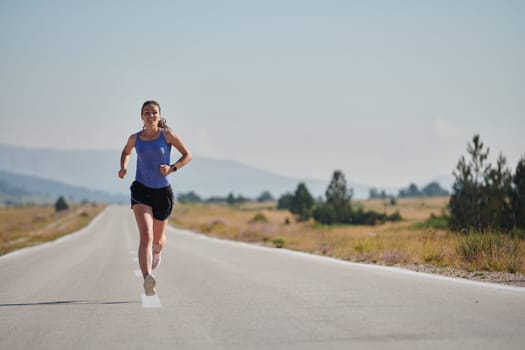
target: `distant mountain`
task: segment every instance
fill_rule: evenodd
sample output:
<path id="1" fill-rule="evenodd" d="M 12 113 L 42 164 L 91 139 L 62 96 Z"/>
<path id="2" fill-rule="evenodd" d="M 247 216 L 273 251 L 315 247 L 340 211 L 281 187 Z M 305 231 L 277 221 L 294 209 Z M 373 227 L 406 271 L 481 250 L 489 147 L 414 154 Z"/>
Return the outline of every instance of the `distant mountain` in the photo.
<path id="1" fill-rule="evenodd" d="M 37 193 L 30 192 L 26 189 L 15 184 L 8 179 L 7 180 L 1 171 L 0 173 L 0 205 L 10 204 L 31 203 L 35 203 L 39 204 L 52 202 L 52 198 L 48 196 Z"/>
<path id="2" fill-rule="evenodd" d="M 0 145 L 0 170 L 12 173 L 34 176 L 44 179 L 48 179 L 72 186 L 78 186 L 95 190 L 105 191 L 111 194 L 126 193 L 126 187 L 124 183 L 118 181 L 117 175 L 119 156 L 118 152 L 96 151 L 66 151 L 19 147 Z"/>
<path id="3" fill-rule="evenodd" d="M 129 187 L 134 177 L 136 158 L 135 153 L 131 155 L 127 178 L 123 180 L 119 179 L 117 175 L 120 157 L 120 151 L 112 150 L 54 150 L 0 145 L 0 170 L 16 174 L 36 176 L 42 179 L 50 179 L 66 185 L 99 191 L 108 195 L 129 195 Z M 205 198 L 213 196 L 226 196 L 231 192 L 235 194 L 253 198 L 257 197 L 264 191 L 269 191 L 275 198 L 287 192 L 293 192 L 299 182 L 304 182 L 314 197 L 323 196 L 329 183 L 331 174 L 327 174 L 327 180 L 288 177 L 274 174 L 268 171 L 245 165 L 235 161 L 202 157 L 195 155 L 189 166 L 172 175 L 172 184 L 175 193 L 183 193 L 193 191 Z M 347 185 L 354 190 L 354 199 L 368 198 L 370 186 L 351 182 Z M 398 189 L 386 188 L 387 193 L 397 193 Z"/>
<path id="4" fill-rule="evenodd" d="M 52 203 L 60 196 L 64 196 L 67 200 L 77 202 L 83 201 L 100 202 L 123 203 L 128 202 L 128 196 L 117 194 L 112 195 L 106 192 L 88 189 L 81 187 L 68 185 L 55 181 L 29 175 L 24 175 L 7 172 L 0 170 L 0 203 L 23 203 L 27 202 L 40 203 Z"/>
<path id="5" fill-rule="evenodd" d="M 128 195 L 129 187 L 134 175 L 136 158 L 134 152 L 130 160 L 127 179 L 120 180 L 117 175 L 119 165 L 120 151 L 110 150 L 54 150 L 0 145 L 0 170 L 18 174 L 37 176 L 41 178 L 52 179 L 73 186 L 78 186 L 115 194 Z M 293 192 L 299 182 L 304 182 L 315 197 L 323 194 L 330 180 L 323 181 L 315 179 L 295 178 L 278 175 L 233 161 L 195 156 L 189 166 L 172 175 L 172 185 L 176 193 L 194 191 L 203 197 L 224 196 L 231 192 L 249 197 L 255 197 L 268 190 L 275 198 L 286 192 Z M 349 184 L 354 190 L 354 198 L 367 198 L 369 186 L 357 184 Z"/>

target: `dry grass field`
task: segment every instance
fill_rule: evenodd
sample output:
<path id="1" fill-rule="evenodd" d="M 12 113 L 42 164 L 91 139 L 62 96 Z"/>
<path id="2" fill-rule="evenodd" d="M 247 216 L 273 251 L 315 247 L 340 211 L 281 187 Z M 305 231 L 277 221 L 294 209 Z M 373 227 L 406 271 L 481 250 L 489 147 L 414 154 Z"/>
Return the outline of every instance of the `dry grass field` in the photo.
<path id="1" fill-rule="evenodd" d="M 20 207 L 0 207 L 0 255 L 25 247 L 56 239 L 69 233 L 74 232 L 87 225 L 105 206 L 103 205 L 85 204 L 87 205 L 73 205 L 67 210 L 56 212 L 53 205 L 39 205 Z"/>
<path id="2" fill-rule="evenodd" d="M 447 206 L 448 198 L 407 198 L 397 200 L 396 205 L 391 205 L 388 199 L 375 199 L 356 201 L 353 205 L 360 205 L 367 209 L 390 214 L 398 210 L 404 220 L 372 226 L 348 225 L 325 226 L 311 221 L 297 222 L 292 214 L 287 211 L 274 209 L 276 204 L 260 204 L 254 203 L 238 206 L 231 206 L 216 204 L 177 204 L 171 221 L 175 226 L 192 229 L 205 234 L 221 238 L 236 240 L 329 256 L 352 261 L 401 266 L 430 266 L 432 270 L 447 268 L 458 269 L 465 271 L 484 271 L 525 272 L 525 241 L 500 234 L 466 235 L 451 232 L 446 229 L 425 228 L 424 222 L 433 214 L 439 216 Z"/>
<path id="3" fill-rule="evenodd" d="M 356 203 L 361 205 L 367 209 L 379 212 L 384 212 L 389 215 L 393 213 L 397 210 L 400 212 L 404 220 L 410 222 L 414 222 L 423 221 L 429 218 L 431 214 L 437 215 L 441 215 L 448 203 L 450 197 L 427 197 L 423 198 L 404 198 L 396 199 L 396 206 L 391 205 L 389 199 L 371 199 L 356 201 Z"/>
<path id="4" fill-rule="evenodd" d="M 312 253 L 352 261 L 399 266 L 420 271 L 441 273 L 469 278 L 491 280 L 525 286 L 525 240 L 498 233 L 465 235 L 427 226 L 423 223 L 432 215 L 441 215 L 446 207 L 449 198 L 408 198 L 399 200 L 392 206 L 389 200 L 376 199 L 355 201 L 354 205 L 361 206 L 366 209 L 389 214 L 399 211 L 404 220 L 371 226 L 357 225 L 339 225 L 329 226 L 317 224 L 312 220 L 299 223 L 289 211 L 275 209 L 275 203 L 249 203 L 238 206 L 230 206 L 222 204 L 176 204 L 170 223 L 177 227 L 190 229 L 216 237 Z M 71 208 L 57 213 L 52 206 L 0 207 L 0 256 L 17 249 L 52 240 L 75 231 L 88 224 L 106 206 L 88 204 Z"/>

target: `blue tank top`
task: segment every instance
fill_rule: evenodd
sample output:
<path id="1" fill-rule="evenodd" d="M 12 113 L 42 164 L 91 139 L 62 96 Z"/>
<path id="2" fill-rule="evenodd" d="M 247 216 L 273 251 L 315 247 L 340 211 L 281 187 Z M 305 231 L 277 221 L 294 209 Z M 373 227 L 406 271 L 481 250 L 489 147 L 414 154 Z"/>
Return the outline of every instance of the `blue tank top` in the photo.
<path id="1" fill-rule="evenodd" d="M 137 133 L 135 143 L 135 147 L 137 155 L 136 180 L 146 186 L 152 188 L 162 188 L 170 185 L 169 176 L 165 176 L 160 173 L 160 165 L 169 165 L 171 158 L 170 154 L 171 146 L 165 139 L 163 130 L 161 130 L 160 136 L 154 140 L 146 141 L 140 139 L 141 132 Z"/>

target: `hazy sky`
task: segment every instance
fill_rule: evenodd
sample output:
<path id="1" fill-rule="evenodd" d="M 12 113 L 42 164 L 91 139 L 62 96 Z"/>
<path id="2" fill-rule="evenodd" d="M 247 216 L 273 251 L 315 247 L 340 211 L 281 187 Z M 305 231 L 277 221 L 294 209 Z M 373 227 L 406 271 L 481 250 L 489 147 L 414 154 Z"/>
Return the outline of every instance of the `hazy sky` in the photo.
<path id="1" fill-rule="evenodd" d="M 256 1 L 0 1 L 0 143 L 62 149 L 121 149 L 129 135 L 141 127 L 140 106 L 147 99 L 159 100 L 165 117 L 195 155 L 235 160 L 280 174 L 329 180 L 334 169 L 341 169 L 350 181 L 382 186 L 406 186 L 410 182 L 423 183 L 441 175 L 450 175 L 474 133 L 479 133 L 493 156 L 503 152 L 513 170 L 519 157 L 525 153 L 525 1 L 444 1 L 385 1 L 275 0 Z"/>

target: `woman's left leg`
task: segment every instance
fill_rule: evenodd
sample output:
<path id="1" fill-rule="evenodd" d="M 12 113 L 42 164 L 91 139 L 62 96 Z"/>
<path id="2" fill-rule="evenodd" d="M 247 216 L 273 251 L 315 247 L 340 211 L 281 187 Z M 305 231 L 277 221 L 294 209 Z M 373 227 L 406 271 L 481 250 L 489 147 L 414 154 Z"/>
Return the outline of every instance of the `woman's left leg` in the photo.
<path id="1" fill-rule="evenodd" d="M 163 250 L 166 240 L 166 230 L 173 207 L 173 193 L 171 187 L 169 186 L 160 192 L 159 192 L 155 198 L 155 208 L 153 218 L 153 259 L 152 268 L 155 269 L 160 262 L 161 252 Z"/>
<path id="2" fill-rule="evenodd" d="M 159 253 L 163 248 L 166 241 L 166 237 L 165 232 L 168 225 L 168 220 L 160 220 L 154 219 L 153 222 L 153 245 L 155 253 Z"/>
<path id="3" fill-rule="evenodd" d="M 165 232 L 168 225 L 168 219 L 164 220 L 160 220 L 154 219 L 153 222 L 153 254 L 152 269 L 156 268 L 160 262 L 160 255 L 166 241 L 166 237 Z"/>

